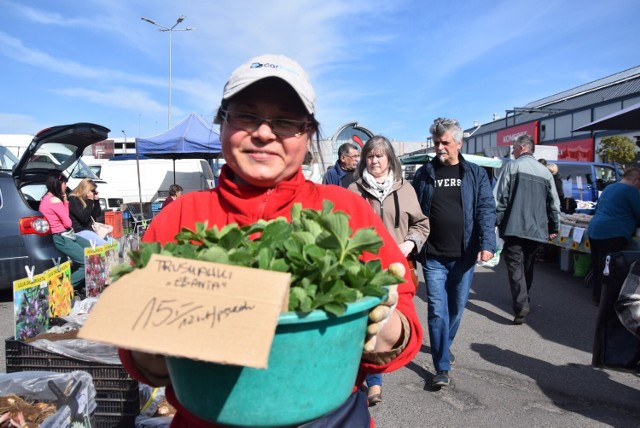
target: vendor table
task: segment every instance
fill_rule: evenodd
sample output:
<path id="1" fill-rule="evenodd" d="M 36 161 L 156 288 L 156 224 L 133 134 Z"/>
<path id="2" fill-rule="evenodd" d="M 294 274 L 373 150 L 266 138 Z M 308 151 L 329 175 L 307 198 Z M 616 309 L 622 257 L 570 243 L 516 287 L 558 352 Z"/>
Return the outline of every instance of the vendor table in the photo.
<path id="1" fill-rule="evenodd" d="M 588 237 L 588 224 L 592 216 L 587 214 L 580 214 L 568 215 L 562 214 L 561 217 L 560 230 L 557 237 L 554 239 L 549 241 L 549 244 L 575 251 L 585 253 L 590 253 L 590 245 Z"/>
<path id="2" fill-rule="evenodd" d="M 549 244 L 570 250 L 578 252 L 590 254 L 590 246 L 588 228 L 589 222 L 592 216 L 585 214 L 564 215 L 564 213 L 561 217 L 560 232 L 556 238 L 549 241 Z M 628 250 L 634 250 L 640 249 L 640 237 L 634 236 L 630 242 Z"/>

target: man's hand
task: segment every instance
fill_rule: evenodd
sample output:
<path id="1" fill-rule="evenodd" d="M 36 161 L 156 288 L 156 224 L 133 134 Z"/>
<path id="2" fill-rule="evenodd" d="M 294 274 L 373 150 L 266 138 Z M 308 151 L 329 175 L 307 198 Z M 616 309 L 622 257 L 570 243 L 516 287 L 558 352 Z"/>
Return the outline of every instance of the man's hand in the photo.
<path id="1" fill-rule="evenodd" d="M 408 240 L 399 245 L 400 250 L 405 257 L 407 257 L 411 254 L 415 247 L 415 243 L 411 240 Z"/>
<path id="2" fill-rule="evenodd" d="M 482 250 L 478 252 L 477 261 L 480 262 L 486 262 L 492 259 L 494 255 L 494 254 L 489 251 L 485 250 Z"/>
<path id="3" fill-rule="evenodd" d="M 558 235 L 558 233 L 553 233 L 549 235 L 549 240 L 554 240 Z"/>

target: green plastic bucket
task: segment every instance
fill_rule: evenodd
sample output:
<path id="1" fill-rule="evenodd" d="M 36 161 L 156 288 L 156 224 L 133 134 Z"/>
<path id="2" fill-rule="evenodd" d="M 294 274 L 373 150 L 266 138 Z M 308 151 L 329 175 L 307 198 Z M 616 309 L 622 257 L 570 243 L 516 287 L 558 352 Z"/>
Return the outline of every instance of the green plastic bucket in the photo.
<path id="1" fill-rule="evenodd" d="M 349 305 L 342 316 L 336 317 L 319 310 L 303 315 L 291 312 L 281 314 L 270 352 L 267 370 L 205 362 L 169 356 L 167 362 L 174 390 L 180 403 L 192 413 L 206 420 L 220 424 L 242 426 L 278 427 L 296 425 L 319 417 L 335 409 L 347 399 L 353 389 L 361 357 L 369 310 L 381 302 L 381 298 L 367 297 Z"/>

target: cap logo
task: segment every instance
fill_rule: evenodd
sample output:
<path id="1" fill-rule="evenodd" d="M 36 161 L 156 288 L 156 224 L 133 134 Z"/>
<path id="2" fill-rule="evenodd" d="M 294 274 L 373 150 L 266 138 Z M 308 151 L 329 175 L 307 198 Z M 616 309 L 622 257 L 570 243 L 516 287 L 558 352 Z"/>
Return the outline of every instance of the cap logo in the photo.
<path id="1" fill-rule="evenodd" d="M 261 63 L 255 62 L 250 65 L 250 68 L 272 68 L 277 69 L 278 67 L 278 65 L 277 64 L 267 63 Z"/>

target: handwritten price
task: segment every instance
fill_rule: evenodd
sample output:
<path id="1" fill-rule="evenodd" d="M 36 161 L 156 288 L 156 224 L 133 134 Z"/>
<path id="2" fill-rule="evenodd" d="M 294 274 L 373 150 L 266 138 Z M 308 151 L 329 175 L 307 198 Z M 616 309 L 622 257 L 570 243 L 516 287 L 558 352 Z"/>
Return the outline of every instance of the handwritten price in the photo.
<path id="1" fill-rule="evenodd" d="M 209 322 L 211 328 L 215 328 L 216 324 L 231 316 L 254 310 L 255 306 L 250 305 L 245 301 L 243 304 L 223 307 L 219 308 L 215 305 L 209 308 L 191 301 L 187 302 L 182 302 L 177 299 L 158 299 L 154 297 L 149 300 L 132 326 L 132 330 L 152 328 L 167 326 L 175 326 L 177 330 L 196 323 Z"/>

